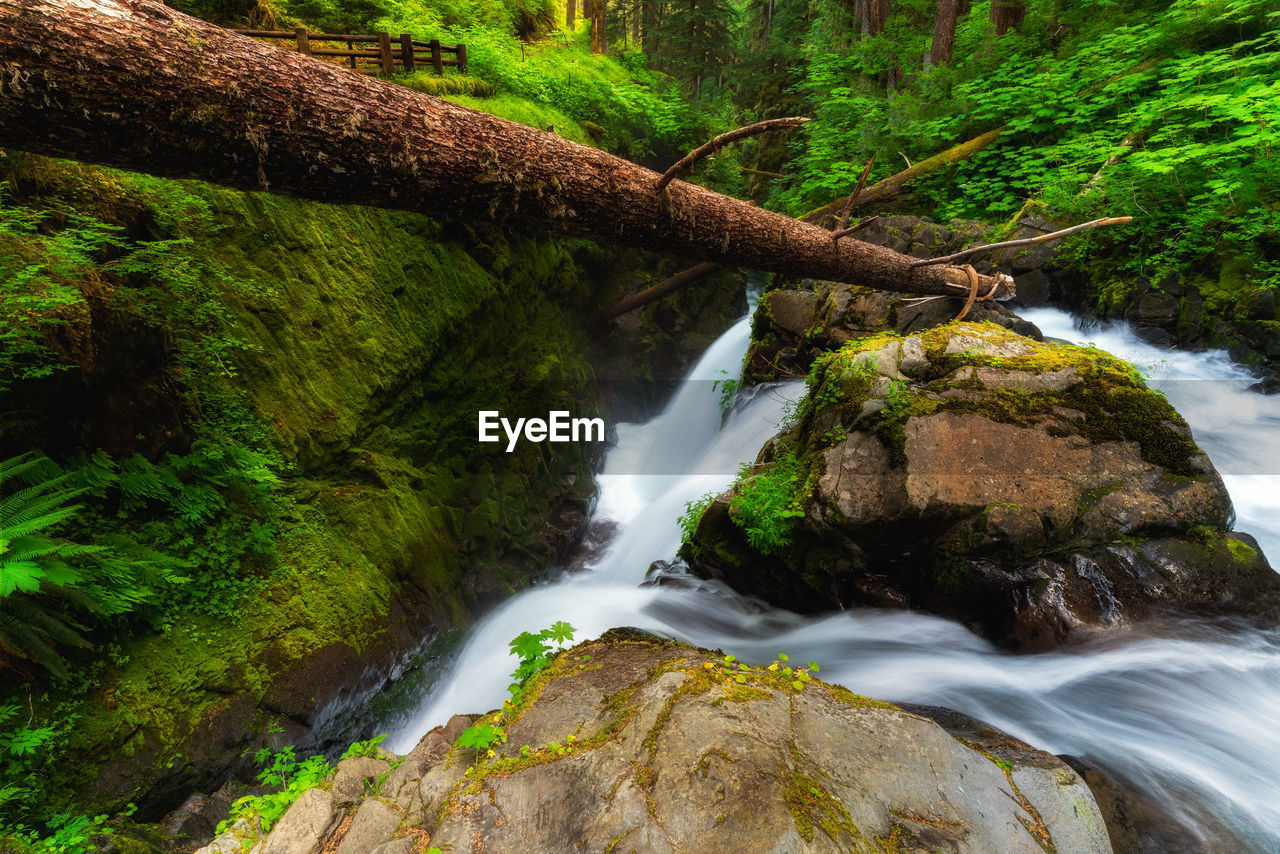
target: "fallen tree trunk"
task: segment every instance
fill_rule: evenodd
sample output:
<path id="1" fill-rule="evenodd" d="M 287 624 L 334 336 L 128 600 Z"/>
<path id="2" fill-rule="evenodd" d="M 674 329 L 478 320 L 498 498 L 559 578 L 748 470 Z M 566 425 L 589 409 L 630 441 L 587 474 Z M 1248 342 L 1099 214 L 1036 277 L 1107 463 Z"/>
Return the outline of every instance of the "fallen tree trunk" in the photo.
<path id="1" fill-rule="evenodd" d="M 994 143 L 1008 128 L 1001 127 L 956 145 L 940 153 L 919 162 L 877 183 L 858 194 L 850 208 L 850 212 L 867 205 L 885 201 L 895 196 L 909 183 L 959 161 L 969 158 Z M 822 223 L 825 218 L 839 216 L 842 204 L 847 203 L 847 197 L 842 197 L 804 215 L 801 220 L 812 223 Z"/>
<path id="2" fill-rule="evenodd" d="M 190 17 L 151 0 L 0 0 L 0 145 L 173 177 L 197 178 L 247 190 L 264 190 L 300 197 L 510 223 L 752 268 L 921 294 L 966 294 L 968 279 L 959 267 L 910 267 L 912 258 L 855 240 L 832 241 L 826 231 L 679 180 L 657 194 L 658 174 L 601 151 L 376 79 L 358 77 L 319 60 L 271 47 Z M 997 299 L 1013 295 L 1012 280 L 983 278 L 982 290 L 998 286 Z"/>

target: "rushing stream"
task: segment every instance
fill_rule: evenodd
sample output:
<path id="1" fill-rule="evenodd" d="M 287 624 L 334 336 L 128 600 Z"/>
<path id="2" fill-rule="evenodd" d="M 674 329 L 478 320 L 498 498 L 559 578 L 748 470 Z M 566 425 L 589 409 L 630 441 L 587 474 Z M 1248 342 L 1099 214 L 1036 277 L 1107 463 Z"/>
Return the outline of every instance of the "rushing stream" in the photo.
<path id="1" fill-rule="evenodd" d="M 479 712 L 501 705 L 514 664 L 506 645 L 514 635 L 568 619 L 583 640 L 616 626 L 637 626 L 762 663 L 780 652 L 821 663 L 823 677 L 875 698 L 948 706 L 978 717 L 1052 753 L 1075 755 L 1132 785 L 1168 814 L 1176 814 L 1199 836 L 1206 851 L 1280 851 L 1280 728 L 1272 721 L 1280 704 L 1280 634 L 1215 622 L 1184 621 L 1150 626 L 1060 652 L 1018 656 L 1001 652 L 952 621 L 906 612 L 870 609 L 807 617 L 763 607 L 713 583 L 640 587 L 651 561 L 672 559 L 681 540 L 677 521 L 688 501 L 729 485 L 740 463 L 753 459 L 804 387 L 798 380 L 741 393 L 724 425 L 714 380 L 738 373 L 750 330 L 744 318 L 709 349 L 661 415 L 644 424 L 622 425 L 599 480 L 600 497 L 589 535 L 600 544 L 582 564 L 507 601 L 474 626 L 431 690 L 393 733 L 391 748 L 406 752 L 428 730 L 457 712 Z M 1062 311 L 1039 309 L 1023 313 L 1050 336 L 1094 344 L 1140 365 L 1192 425 L 1197 440 L 1222 472 L 1238 511 L 1238 528 L 1256 535 L 1271 558 L 1280 556 L 1280 400 L 1246 391 L 1255 378 L 1219 353 L 1169 353 L 1141 343 L 1122 327 L 1081 332 Z"/>

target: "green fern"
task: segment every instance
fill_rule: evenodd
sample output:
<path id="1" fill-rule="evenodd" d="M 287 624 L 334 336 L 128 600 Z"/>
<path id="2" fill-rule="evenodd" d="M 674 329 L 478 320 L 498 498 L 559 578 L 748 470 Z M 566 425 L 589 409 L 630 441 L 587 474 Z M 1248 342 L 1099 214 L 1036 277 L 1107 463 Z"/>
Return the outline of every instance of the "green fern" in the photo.
<path id="1" fill-rule="evenodd" d="M 0 500 L 0 649 L 10 656 L 33 662 L 59 678 L 67 675 L 60 649 L 90 646 L 84 635 L 97 621 L 128 614 L 158 603 L 161 591 L 185 580 L 180 574 L 181 563 L 119 536 L 100 543 L 86 544 L 51 538 L 47 533 L 73 518 L 82 508 L 73 502 L 88 489 L 68 486 L 69 476 L 47 459 L 32 452 L 0 462 Z M 8 493 L 13 480 L 27 484 Z"/>

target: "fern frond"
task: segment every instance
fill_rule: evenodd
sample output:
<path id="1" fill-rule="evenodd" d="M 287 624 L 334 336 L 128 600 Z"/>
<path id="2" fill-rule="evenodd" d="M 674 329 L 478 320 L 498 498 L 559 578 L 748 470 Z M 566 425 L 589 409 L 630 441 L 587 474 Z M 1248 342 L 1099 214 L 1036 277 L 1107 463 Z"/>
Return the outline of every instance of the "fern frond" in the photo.
<path id="1" fill-rule="evenodd" d="M 39 512 L 34 509 L 29 512 L 20 513 L 0 522 L 0 537 L 11 540 L 45 530 L 73 516 L 82 508 L 78 504 L 73 506 Z"/>

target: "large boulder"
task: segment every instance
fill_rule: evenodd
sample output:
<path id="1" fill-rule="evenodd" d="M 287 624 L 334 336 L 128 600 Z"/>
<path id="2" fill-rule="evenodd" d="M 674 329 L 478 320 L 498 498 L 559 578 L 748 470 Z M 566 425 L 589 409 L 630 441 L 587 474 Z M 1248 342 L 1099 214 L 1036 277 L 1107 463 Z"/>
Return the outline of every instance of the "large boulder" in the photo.
<path id="1" fill-rule="evenodd" d="M 904 337 L 889 333 L 854 341 L 816 361 L 796 420 L 764 448 L 754 468 L 706 508 L 682 554 L 696 572 L 791 609 L 808 612 L 863 604 L 917 608 L 955 617 L 995 641 L 1018 651 L 1058 645 L 1081 629 L 1116 628 L 1166 608 L 1276 618 L 1280 581 L 1248 536 L 1228 532 L 1232 510 L 1224 485 L 1177 412 L 1127 364 L 1097 349 L 1033 341 L 994 324 L 957 323 Z"/>
<path id="2" fill-rule="evenodd" d="M 950 854 L 1041 854 L 1045 851 L 1109 854 L 1112 850 L 1102 815 L 1087 784 L 1064 761 L 944 709 L 906 709 L 853 694 L 780 660 L 769 666 L 745 666 L 726 656 L 622 629 L 559 654 L 515 703 L 479 719 L 506 732 L 490 751 L 441 748 L 443 729 L 437 728 L 396 768 L 414 767 L 397 792 L 371 792 L 339 821 L 329 821 L 330 793 L 311 789 L 287 811 L 267 841 L 268 848 L 284 830 L 305 826 L 292 853 L 400 854 L 418 850 L 509 852 L 726 852 L 946 852 Z M 257 849 L 261 843 L 229 834 L 205 851 Z"/>
<path id="3" fill-rule="evenodd" d="M 466 850 L 478 838 L 488 852 L 562 851 L 713 852 L 854 851 L 1040 852 L 1044 850 L 1111 851 L 1104 824 L 1087 786 L 1063 762 L 1034 750 L 1016 764 L 965 744 L 928 719 L 815 680 L 794 683 L 798 674 L 758 667 L 746 668 L 719 655 L 670 643 L 633 639 L 587 643 L 562 655 L 539 681 L 533 699 L 507 715 L 507 741 L 490 757 L 481 756 L 420 825 L 443 850 Z M 465 756 L 456 755 L 441 761 L 467 764 Z"/>

